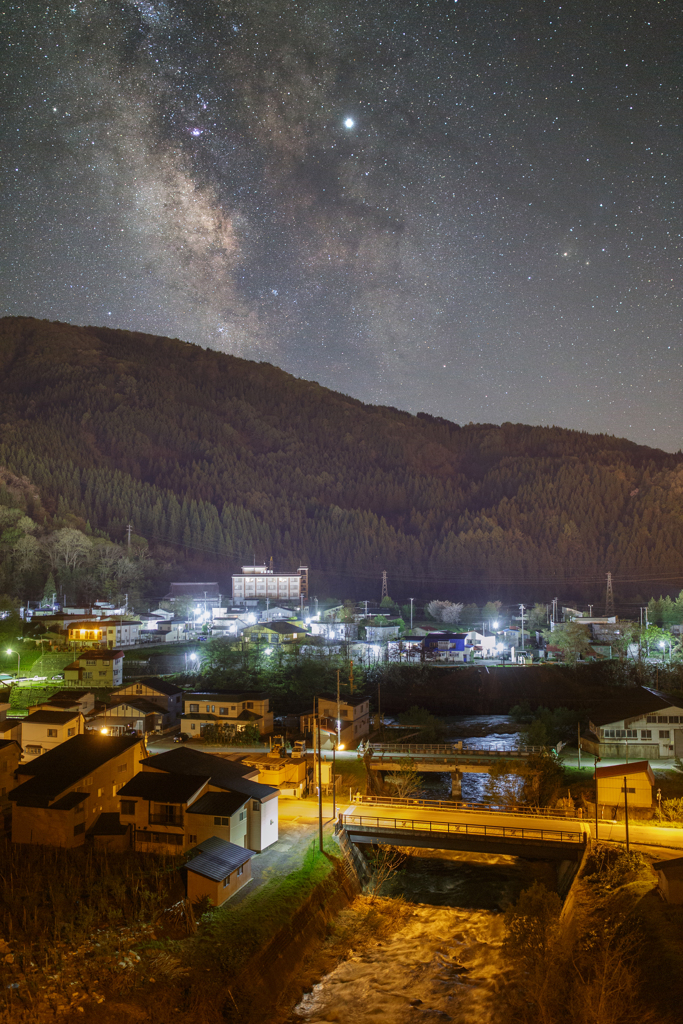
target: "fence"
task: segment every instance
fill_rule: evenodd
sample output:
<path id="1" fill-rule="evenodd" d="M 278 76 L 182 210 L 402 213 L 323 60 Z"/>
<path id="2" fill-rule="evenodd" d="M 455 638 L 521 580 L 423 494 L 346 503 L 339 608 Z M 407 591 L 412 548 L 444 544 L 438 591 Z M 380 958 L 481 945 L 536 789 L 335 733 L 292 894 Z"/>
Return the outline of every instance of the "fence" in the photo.
<path id="1" fill-rule="evenodd" d="M 381 830 L 405 831 L 445 835 L 453 834 L 492 838 L 534 839 L 535 840 L 583 844 L 587 842 L 587 832 L 576 830 L 553 829 L 461 822 L 435 821 L 424 821 L 411 819 L 341 814 L 335 829 L 342 827 L 347 829 L 349 825 L 367 829 L 372 831 Z"/>
<path id="2" fill-rule="evenodd" d="M 522 746 L 512 749 L 497 745 L 483 748 L 475 748 L 464 746 L 463 741 L 453 744 L 402 744 L 398 743 L 370 744 L 375 756 L 387 753 L 413 755 L 445 756 L 450 757 L 462 755 L 470 757 L 477 756 L 508 758 L 523 757 L 544 752 L 549 748 L 541 746 Z"/>

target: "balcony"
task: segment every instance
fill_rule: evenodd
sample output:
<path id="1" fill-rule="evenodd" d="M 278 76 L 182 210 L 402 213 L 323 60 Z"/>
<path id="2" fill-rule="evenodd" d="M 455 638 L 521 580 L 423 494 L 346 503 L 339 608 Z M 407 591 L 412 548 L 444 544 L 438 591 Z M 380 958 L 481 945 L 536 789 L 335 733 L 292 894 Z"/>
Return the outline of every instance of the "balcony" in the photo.
<path id="1" fill-rule="evenodd" d="M 149 825 L 159 825 L 168 826 L 183 827 L 183 815 L 181 814 L 170 815 L 164 814 L 157 814 L 149 813 Z"/>

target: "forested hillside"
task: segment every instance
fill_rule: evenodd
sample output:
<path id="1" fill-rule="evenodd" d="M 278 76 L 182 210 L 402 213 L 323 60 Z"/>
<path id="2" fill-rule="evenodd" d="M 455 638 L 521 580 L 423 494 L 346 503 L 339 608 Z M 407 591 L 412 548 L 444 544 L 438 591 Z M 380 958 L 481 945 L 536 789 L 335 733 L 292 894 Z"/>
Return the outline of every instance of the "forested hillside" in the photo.
<path id="1" fill-rule="evenodd" d="M 265 364 L 247 361 L 169 339 L 102 328 L 83 328 L 27 318 L 0 319 L 0 466 L 31 482 L 42 503 L 38 512 L 59 526 L 78 519 L 120 542 L 127 522 L 155 549 L 173 549 L 190 562 L 205 562 L 214 577 L 225 579 L 242 560 L 273 558 L 276 566 L 295 568 L 301 561 L 311 566 L 313 591 L 363 596 L 378 590 L 381 570 L 387 568 L 393 595 L 475 597 L 594 596 L 607 569 L 615 574 L 618 594 L 674 588 L 683 573 L 683 458 L 607 436 L 513 424 L 462 426 L 426 415 L 367 405 Z"/>

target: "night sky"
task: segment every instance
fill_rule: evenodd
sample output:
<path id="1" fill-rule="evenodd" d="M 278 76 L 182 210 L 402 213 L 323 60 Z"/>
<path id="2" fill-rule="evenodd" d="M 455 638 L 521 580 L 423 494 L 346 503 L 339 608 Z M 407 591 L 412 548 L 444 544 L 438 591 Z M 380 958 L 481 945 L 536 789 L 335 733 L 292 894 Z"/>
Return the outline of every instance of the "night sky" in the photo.
<path id="1" fill-rule="evenodd" d="M 680 449 L 683 436 L 683 366 L 680 325 L 681 18 L 678 3 L 598 0 L 564 3 L 463 0 L 383 3 L 177 0 L 26 2 L 4 5 L 2 40 L 0 311 L 75 323 L 105 325 L 171 336 L 271 363 L 362 399 L 466 422 L 528 422 L 604 431 L 670 450 Z"/>

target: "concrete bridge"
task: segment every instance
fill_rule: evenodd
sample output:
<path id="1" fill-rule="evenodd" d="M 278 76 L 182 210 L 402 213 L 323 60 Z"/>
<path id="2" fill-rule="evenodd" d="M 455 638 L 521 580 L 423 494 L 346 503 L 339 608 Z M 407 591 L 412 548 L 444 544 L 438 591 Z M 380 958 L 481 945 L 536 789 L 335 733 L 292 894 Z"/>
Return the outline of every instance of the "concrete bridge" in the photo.
<path id="1" fill-rule="evenodd" d="M 491 766 L 502 761 L 518 763 L 526 761 L 531 756 L 542 752 L 546 748 L 535 746 L 526 746 L 513 750 L 486 748 L 465 748 L 461 742 L 454 744 L 388 744 L 372 747 L 372 757 L 369 766 L 372 771 L 391 772 L 401 771 L 405 767 L 405 763 L 408 758 L 419 773 L 438 772 L 451 774 L 453 797 L 459 797 L 462 792 L 461 784 L 463 773 L 488 773 Z"/>
<path id="2" fill-rule="evenodd" d="M 427 820 L 420 818 L 377 816 L 360 814 L 341 814 L 335 826 L 335 834 L 345 833 L 345 837 L 355 845 L 385 845 L 501 854 L 531 859 L 566 861 L 581 861 L 591 834 L 586 825 L 578 822 L 570 827 L 569 823 L 550 821 L 532 827 L 517 820 L 507 821 L 505 815 L 495 814 L 488 815 L 488 820 Z"/>

